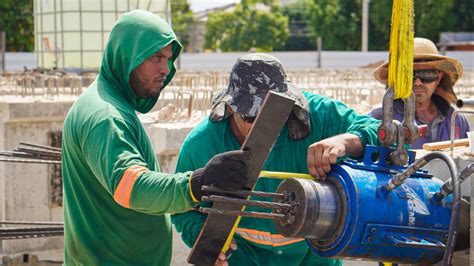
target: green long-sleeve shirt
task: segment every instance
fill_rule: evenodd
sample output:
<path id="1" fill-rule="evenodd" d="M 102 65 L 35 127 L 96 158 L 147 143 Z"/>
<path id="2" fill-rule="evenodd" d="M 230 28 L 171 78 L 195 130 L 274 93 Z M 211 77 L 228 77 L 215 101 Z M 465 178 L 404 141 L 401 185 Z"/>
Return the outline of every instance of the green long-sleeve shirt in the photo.
<path id="1" fill-rule="evenodd" d="M 351 133 L 359 136 L 363 144 L 378 144 L 377 131 L 379 123 L 368 116 L 356 114 L 353 110 L 346 107 L 343 103 L 314 94 L 304 93 L 309 105 L 310 118 L 312 131 L 308 137 L 298 140 L 288 138 L 288 128 L 284 127 L 262 170 L 287 172 L 308 173 L 307 166 L 307 150 L 310 145 L 318 141 L 338 134 Z M 229 261 L 230 265 L 340 265 L 341 261 L 337 260 L 321 258 L 312 253 L 303 239 L 287 239 L 278 234 L 272 221 L 264 219 L 242 218 L 235 235 L 238 248 L 232 255 Z M 229 121 L 211 122 L 207 117 L 188 135 L 181 149 L 176 170 L 178 172 L 193 170 L 204 166 L 209 159 L 216 154 L 231 150 L 239 149 L 240 145 L 230 129 Z M 194 244 L 207 216 L 197 211 L 188 211 L 188 212 L 173 215 L 172 220 L 178 231 L 182 233 L 182 239 L 189 247 Z M 274 192 L 282 180 L 267 178 L 260 178 L 254 189 L 259 191 Z M 252 207 L 246 207 L 250 211 L 269 211 L 266 209 Z M 255 197 L 252 199 L 263 200 L 268 199 Z"/>
<path id="2" fill-rule="evenodd" d="M 188 188 L 189 174 L 161 174 L 150 140 L 135 112 L 147 113 L 159 98 L 138 99 L 129 84 L 130 73 L 146 59 L 167 45 L 172 45 L 172 57 L 169 61 L 170 72 L 166 78 L 164 87 L 173 78 L 175 71 L 173 63 L 179 54 L 181 47 L 174 33 L 166 22 L 150 12 L 140 11 L 132 11 L 122 16 L 112 29 L 104 54 L 98 78 L 79 98 L 70 110 L 64 122 L 62 149 L 62 171 L 64 183 L 65 265 L 169 265 L 171 256 L 171 225 L 168 213 L 180 212 L 190 209 L 193 205 Z"/>

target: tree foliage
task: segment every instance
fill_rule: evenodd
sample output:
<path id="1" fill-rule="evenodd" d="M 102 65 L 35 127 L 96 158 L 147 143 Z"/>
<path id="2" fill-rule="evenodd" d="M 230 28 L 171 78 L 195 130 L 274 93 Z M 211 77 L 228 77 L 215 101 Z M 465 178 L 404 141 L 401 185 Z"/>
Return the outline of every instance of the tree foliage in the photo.
<path id="1" fill-rule="evenodd" d="M 194 22 L 195 22 L 195 18 L 189 4 L 186 0 L 171 0 L 172 22 L 172 27 L 181 43 L 182 43 L 183 47 L 187 47 L 189 43 L 191 34 L 191 28 Z"/>
<path id="2" fill-rule="evenodd" d="M 221 11 L 210 14 L 206 23 L 205 48 L 214 50 L 231 51 L 246 51 L 252 48 L 255 48 L 260 51 L 272 51 L 281 47 L 285 44 L 288 37 L 288 19 L 280 12 L 276 6 L 272 6 L 270 11 L 258 10 L 252 5 L 247 5 L 245 3 L 237 6 L 233 12 L 227 12 Z"/>
<path id="3" fill-rule="evenodd" d="M 288 17 L 289 22 L 289 31 L 290 35 L 284 47 L 280 48 L 283 50 L 290 51 L 316 50 L 316 40 L 313 39 L 310 33 L 309 24 L 309 18 L 310 16 L 307 10 L 307 0 L 297 0 L 297 1 L 282 6 L 281 9 L 283 15 Z"/>
<path id="4" fill-rule="evenodd" d="M 311 33 L 314 37 L 322 37 L 324 49 L 333 50 L 359 50 L 361 41 L 362 0 L 307 0 L 308 9 L 308 15 L 310 23 Z M 414 30 L 416 36 L 428 38 L 436 42 L 439 40 L 439 33 L 450 31 L 456 32 L 463 31 L 473 31 L 474 4 L 474 0 L 414 0 L 415 21 Z M 369 7 L 369 50 L 387 50 L 389 45 L 390 27 L 393 0 L 383 0 L 377 1 L 371 0 Z"/>
<path id="5" fill-rule="evenodd" d="M 31 0 L 0 0 L 0 32 L 6 32 L 6 40 L 7 38 L 6 47 L 7 51 L 18 52 L 22 52 L 33 51 L 34 47 L 34 36 L 33 13 L 33 5 Z"/>
<path id="6" fill-rule="evenodd" d="M 424 37 L 430 39 L 436 43 L 439 39 L 440 32 L 450 32 L 473 31 L 474 0 L 445 0 L 441 1 L 433 0 L 418 0 L 414 2 L 414 10 L 415 14 L 414 23 L 414 31 L 416 37 Z M 393 0 L 387 0 L 385 1 L 370 1 L 370 30 L 369 34 L 370 46 L 372 50 L 388 50 L 390 34 L 390 25 Z"/>
<path id="7" fill-rule="evenodd" d="M 360 25 L 361 21 L 361 8 L 360 1 L 350 0 L 308 0 L 308 6 L 309 18 L 311 33 L 314 39 L 321 36 L 323 43 L 323 48 L 331 50 L 355 50 L 360 49 L 360 43 L 361 29 Z"/>

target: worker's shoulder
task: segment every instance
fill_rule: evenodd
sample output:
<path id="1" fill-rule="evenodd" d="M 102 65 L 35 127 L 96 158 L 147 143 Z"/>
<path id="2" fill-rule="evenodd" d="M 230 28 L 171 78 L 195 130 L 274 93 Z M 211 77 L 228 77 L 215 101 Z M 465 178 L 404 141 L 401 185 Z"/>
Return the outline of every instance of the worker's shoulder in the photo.
<path id="1" fill-rule="evenodd" d="M 112 119 L 113 120 L 121 120 L 125 122 L 130 121 L 134 121 L 133 116 L 135 116 L 132 110 L 128 110 L 119 104 L 116 104 L 112 101 L 106 100 L 97 93 L 96 87 L 91 87 L 78 98 L 75 102 L 67 115 L 66 122 L 71 123 L 79 124 L 83 126 L 97 124 L 103 121 Z"/>
<path id="2" fill-rule="evenodd" d="M 315 111 L 319 112 L 330 111 L 335 108 L 336 109 L 347 106 L 342 102 L 336 99 L 331 98 L 326 96 L 310 92 L 305 91 L 301 91 L 308 102 L 308 107 L 309 105 L 310 112 Z"/>
<path id="3" fill-rule="evenodd" d="M 382 117 L 382 108 L 381 104 L 380 104 L 376 106 L 371 110 L 369 111 L 368 115 L 377 119 L 381 119 Z"/>
<path id="4" fill-rule="evenodd" d="M 216 138 L 223 138 L 225 133 L 225 129 L 227 122 L 226 120 L 212 122 L 207 115 L 197 126 L 195 126 L 187 136 L 183 145 L 184 146 L 199 146 L 203 144 L 207 144 Z"/>

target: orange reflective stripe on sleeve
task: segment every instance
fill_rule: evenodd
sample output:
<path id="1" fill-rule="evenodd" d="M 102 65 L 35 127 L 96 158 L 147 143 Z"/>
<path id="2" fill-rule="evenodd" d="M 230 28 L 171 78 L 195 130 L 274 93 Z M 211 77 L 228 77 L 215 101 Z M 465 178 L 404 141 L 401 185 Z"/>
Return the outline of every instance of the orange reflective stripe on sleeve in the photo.
<path id="1" fill-rule="evenodd" d="M 271 234 L 268 232 L 250 229 L 236 228 L 235 232 L 245 239 L 252 242 L 263 245 L 269 245 L 275 247 L 283 246 L 299 242 L 304 241 L 304 238 L 287 238 L 280 234 Z"/>
<path id="2" fill-rule="evenodd" d="M 130 198 L 131 194 L 136 178 L 143 172 L 148 170 L 148 168 L 139 165 L 135 165 L 127 169 L 123 175 L 114 193 L 114 200 L 120 205 L 126 208 L 130 208 Z"/>

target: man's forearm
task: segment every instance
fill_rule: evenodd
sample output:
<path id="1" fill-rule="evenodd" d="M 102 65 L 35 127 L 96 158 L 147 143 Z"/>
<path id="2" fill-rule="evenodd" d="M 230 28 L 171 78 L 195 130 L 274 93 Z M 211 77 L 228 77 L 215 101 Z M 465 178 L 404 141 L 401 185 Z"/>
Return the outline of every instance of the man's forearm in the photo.
<path id="1" fill-rule="evenodd" d="M 346 154 L 352 157 L 361 157 L 363 154 L 364 148 L 362 142 L 358 136 L 354 134 L 348 133 L 343 133 L 345 134 L 338 135 L 338 141 L 342 141 L 343 142 L 346 149 Z"/>

